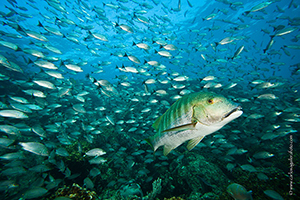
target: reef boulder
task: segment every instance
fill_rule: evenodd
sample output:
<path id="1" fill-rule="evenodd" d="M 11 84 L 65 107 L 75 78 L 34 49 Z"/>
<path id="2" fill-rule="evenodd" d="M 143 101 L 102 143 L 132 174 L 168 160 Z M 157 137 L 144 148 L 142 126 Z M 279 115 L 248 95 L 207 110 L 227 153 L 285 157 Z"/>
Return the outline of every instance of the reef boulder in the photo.
<path id="1" fill-rule="evenodd" d="M 197 193 L 198 198 L 203 196 L 206 193 L 213 193 L 220 196 L 224 190 L 224 186 L 228 185 L 229 180 L 225 174 L 214 164 L 209 162 L 201 155 L 194 153 L 189 152 L 189 155 L 182 160 L 182 165 L 177 168 L 178 172 L 178 179 L 179 183 L 187 184 L 190 190 L 191 190 L 191 194 L 189 199 L 194 199 L 193 194 Z"/>

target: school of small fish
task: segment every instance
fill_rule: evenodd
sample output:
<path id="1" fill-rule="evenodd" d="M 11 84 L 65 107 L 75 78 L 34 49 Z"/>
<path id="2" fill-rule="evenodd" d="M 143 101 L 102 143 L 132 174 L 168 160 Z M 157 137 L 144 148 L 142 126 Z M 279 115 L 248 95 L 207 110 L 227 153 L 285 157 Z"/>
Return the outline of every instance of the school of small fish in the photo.
<path id="1" fill-rule="evenodd" d="M 142 0 L 41 0 L 2 0 L 0 4 L 0 104 L 0 199 L 38 199 L 47 198 L 64 185 L 76 183 L 96 192 L 100 199 L 105 199 L 101 194 L 114 189 L 125 199 L 129 199 L 130 184 L 136 188 L 132 195 L 138 195 L 142 199 L 154 199 L 150 190 L 159 177 L 165 186 L 179 169 L 171 171 L 174 159 L 183 164 L 186 157 L 199 153 L 220 168 L 232 182 L 219 188 L 226 193 L 226 199 L 286 199 L 296 197 L 292 183 L 299 182 L 299 177 L 290 165 L 289 152 L 293 151 L 295 165 L 299 164 L 298 134 L 300 127 L 300 64 L 299 49 L 300 4 L 295 0 L 257 0 L 253 1 L 213 0 Z M 188 199 L 190 192 L 177 191 L 166 197 L 181 196 Z M 248 174 L 248 178 L 241 175 L 239 179 L 233 178 L 239 173 Z M 280 188 L 272 183 L 282 178 Z M 166 187 L 164 195 L 168 194 Z"/>

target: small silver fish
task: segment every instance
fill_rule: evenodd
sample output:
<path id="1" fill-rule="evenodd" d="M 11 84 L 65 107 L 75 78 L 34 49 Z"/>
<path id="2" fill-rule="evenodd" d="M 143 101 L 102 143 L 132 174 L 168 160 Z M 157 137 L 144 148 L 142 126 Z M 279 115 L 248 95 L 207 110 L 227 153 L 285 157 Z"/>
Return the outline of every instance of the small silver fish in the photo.
<path id="1" fill-rule="evenodd" d="M 89 150 L 89 151 L 85 153 L 85 155 L 90 156 L 101 156 L 106 154 L 107 153 L 103 150 L 99 148 L 95 148 L 91 150 Z"/>

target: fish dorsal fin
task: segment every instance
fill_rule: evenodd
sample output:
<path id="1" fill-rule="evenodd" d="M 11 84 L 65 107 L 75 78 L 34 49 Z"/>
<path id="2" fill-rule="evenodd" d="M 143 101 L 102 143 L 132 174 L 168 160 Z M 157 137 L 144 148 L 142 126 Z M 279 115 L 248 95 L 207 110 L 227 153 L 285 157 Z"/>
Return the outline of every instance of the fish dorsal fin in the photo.
<path id="1" fill-rule="evenodd" d="M 163 115 L 158 118 L 156 120 L 153 124 L 152 126 L 158 133 L 159 125 L 161 120 L 164 115 Z"/>
<path id="2" fill-rule="evenodd" d="M 181 131 L 194 129 L 194 128 L 196 124 L 197 123 L 189 123 L 191 124 L 186 124 L 179 126 L 168 129 L 163 131 L 164 132 L 177 131 Z"/>
<path id="3" fill-rule="evenodd" d="M 170 151 L 174 149 L 173 147 L 168 145 L 164 145 L 163 154 L 165 156 L 167 156 L 170 152 Z"/>
<path id="4" fill-rule="evenodd" d="M 189 141 L 187 147 L 187 148 L 189 151 L 195 147 L 205 136 L 201 136 L 199 137 L 194 138 L 190 140 Z"/>

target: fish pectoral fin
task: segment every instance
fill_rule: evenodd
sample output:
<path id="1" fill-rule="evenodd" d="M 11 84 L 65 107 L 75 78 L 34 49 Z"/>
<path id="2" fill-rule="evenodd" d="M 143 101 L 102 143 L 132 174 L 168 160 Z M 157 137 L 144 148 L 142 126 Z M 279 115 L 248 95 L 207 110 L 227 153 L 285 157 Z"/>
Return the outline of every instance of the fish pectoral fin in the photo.
<path id="1" fill-rule="evenodd" d="M 164 132 L 177 131 L 181 131 L 194 129 L 195 125 L 197 124 L 195 123 L 189 123 L 191 124 L 187 124 L 171 128 L 163 131 Z"/>
<path id="2" fill-rule="evenodd" d="M 165 156 L 167 156 L 170 152 L 170 151 L 174 149 L 173 147 L 168 145 L 164 145 L 163 154 Z"/>
<path id="3" fill-rule="evenodd" d="M 154 149 L 154 137 L 150 137 L 144 140 L 151 146 L 151 147 L 154 151 L 155 153 L 156 149 L 155 147 Z"/>
<path id="4" fill-rule="evenodd" d="M 187 147 L 187 148 L 189 151 L 195 147 L 205 136 L 201 136 L 199 137 L 194 138 L 190 140 L 189 141 Z"/>

